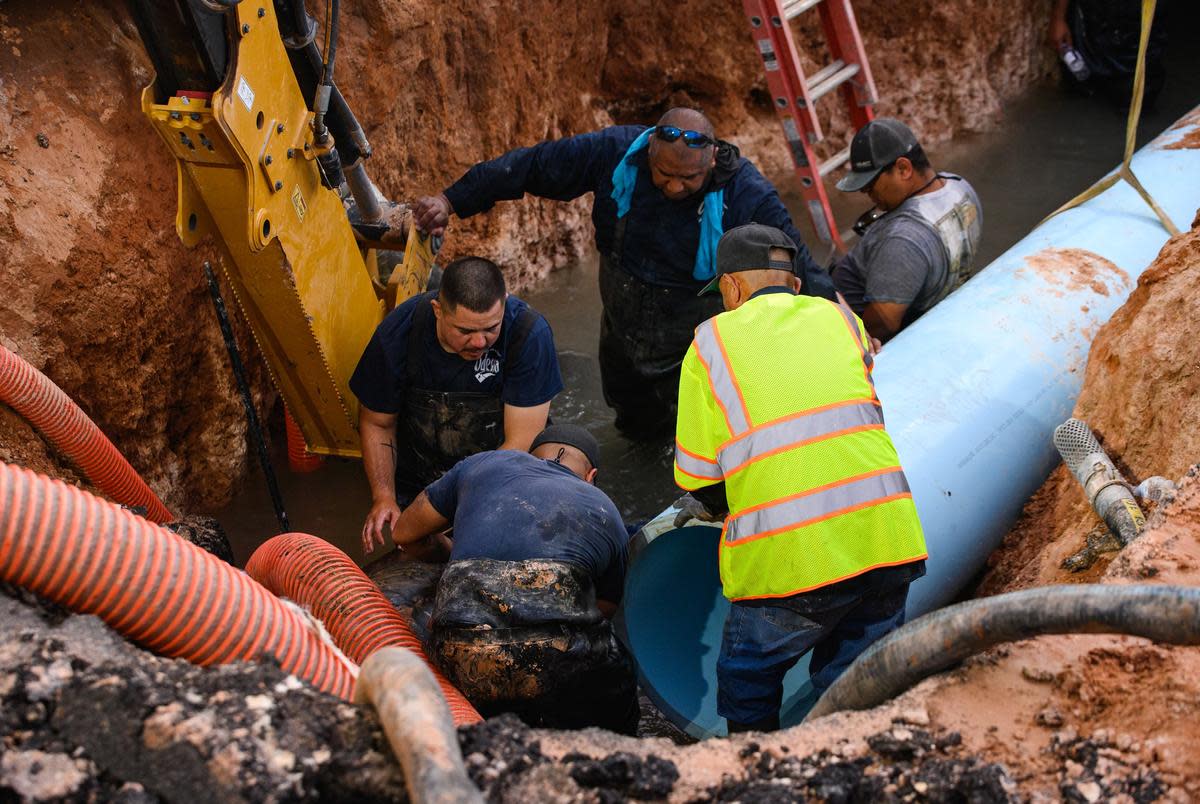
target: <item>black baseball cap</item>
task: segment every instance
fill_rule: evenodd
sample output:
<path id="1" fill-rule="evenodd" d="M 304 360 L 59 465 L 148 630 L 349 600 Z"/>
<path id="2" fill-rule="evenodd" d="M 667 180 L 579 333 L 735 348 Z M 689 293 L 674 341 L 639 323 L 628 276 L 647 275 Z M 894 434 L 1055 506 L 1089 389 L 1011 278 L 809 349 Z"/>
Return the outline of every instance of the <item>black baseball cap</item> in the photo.
<path id="1" fill-rule="evenodd" d="M 912 132 L 905 124 L 893 118 L 878 118 L 870 122 L 856 133 L 850 147 L 850 171 L 836 185 L 839 190 L 847 192 L 856 192 L 861 190 L 898 159 L 909 154 L 919 143 Z"/>
<path id="2" fill-rule="evenodd" d="M 544 444 L 550 443 L 561 444 L 573 447 L 583 453 L 593 468 L 599 469 L 600 448 L 597 440 L 585 429 L 577 425 L 567 424 L 553 424 L 548 426 L 536 436 L 531 445 L 530 452 Z"/>
<path id="3" fill-rule="evenodd" d="M 752 223 L 739 226 L 724 233 L 717 246 L 716 263 L 716 274 L 701 290 L 698 295 L 716 292 L 721 274 L 752 270 L 780 270 L 794 272 L 794 259 L 798 249 L 789 236 L 779 229 L 761 224 Z M 786 249 L 792 256 L 786 261 L 770 260 L 771 249 Z"/>

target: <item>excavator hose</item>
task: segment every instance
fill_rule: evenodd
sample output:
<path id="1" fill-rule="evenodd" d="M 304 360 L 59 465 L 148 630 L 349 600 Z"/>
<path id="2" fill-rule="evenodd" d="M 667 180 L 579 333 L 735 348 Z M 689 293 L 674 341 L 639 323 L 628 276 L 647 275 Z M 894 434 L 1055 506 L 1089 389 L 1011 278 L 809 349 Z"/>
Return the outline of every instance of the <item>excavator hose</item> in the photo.
<path id="1" fill-rule="evenodd" d="M 306 620 L 245 574 L 167 530 L 81 490 L 36 473 L 0 462 L 0 580 L 13 583 L 77 612 L 96 615 L 128 639 L 161 655 L 211 665 L 273 657 L 283 670 L 309 682 L 317 689 L 349 700 L 353 689 L 355 668 L 346 664 L 309 626 Z"/>
<path id="2" fill-rule="evenodd" d="M 93 484 L 116 502 L 129 507 L 143 507 L 147 512 L 147 518 L 160 525 L 175 518 L 116 448 L 94 423 L 55 383 L 16 354 L 0 344 L 0 401 L 8 405 L 21 415 L 55 447 L 81 469 Z"/>
<path id="3" fill-rule="evenodd" d="M 467 775 L 452 719 L 435 679 L 427 665 L 412 651 L 397 647 L 386 647 L 372 654 L 363 664 L 355 687 L 354 702 L 360 704 L 371 703 L 375 708 L 393 751 L 402 766 L 409 795 L 414 804 L 482 804 L 482 797 Z"/>
<path id="4" fill-rule="evenodd" d="M 845 709 L 860 710 L 884 703 L 924 679 L 994 645 L 1049 634 L 1090 633 L 1121 633 L 1176 645 L 1200 645 L 1200 588 L 1166 586 L 1093 584 L 1052 586 L 1010 593 L 953 605 L 921 617 L 875 643 L 826 691 L 806 717 L 807 722 Z"/>
<path id="5" fill-rule="evenodd" d="M 408 623 L 384 596 L 380 590 L 344 552 L 317 537 L 301 533 L 289 533 L 272 537 L 255 551 L 245 567 L 250 576 L 278 595 L 287 597 L 306 607 L 323 622 L 338 646 L 350 659 L 361 664 L 378 649 L 393 646 L 405 647 L 418 655 L 431 668 L 458 726 L 481 721 L 480 715 L 461 693 L 432 665 Z"/>
<path id="6" fill-rule="evenodd" d="M 314 98 L 314 113 L 313 127 L 319 144 L 323 144 L 326 136 L 325 117 L 328 109 L 333 88 L 333 79 L 336 55 L 339 23 L 339 0 L 326 0 L 325 34 L 321 77 Z"/>

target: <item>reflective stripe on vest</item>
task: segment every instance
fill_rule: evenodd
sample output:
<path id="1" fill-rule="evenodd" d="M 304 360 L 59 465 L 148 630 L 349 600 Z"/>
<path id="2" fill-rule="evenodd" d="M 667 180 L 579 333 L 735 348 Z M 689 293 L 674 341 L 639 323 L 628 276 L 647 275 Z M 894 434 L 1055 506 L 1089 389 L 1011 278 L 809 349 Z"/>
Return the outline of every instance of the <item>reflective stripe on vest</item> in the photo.
<path id="1" fill-rule="evenodd" d="M 705 459 L 686 450 L 677 441 L 675 448 L 675 466 L 685 473 L 698 479 L 720 481 L 724 475 L 718 463 Z"/>
<path id="2" fill-rule="evenodd" d="M 835 305 L 850 331 L 851 336 L 862 355 L 864 366 L 864 373 L 866 380 L 871 388 L 873 397 L 877 398 L 874 381 L 871 372 L 873 368 L 873 358 L 869 349 L 864 346 L 861 334 L 857 324 L 855 315 L 849 310 L 841 305 Z"/>
<path id="3" fill-rule="evenodd" d="M 725 530 L 725 543 L 732 545 L 802 527 L 819 520 L 836 516 L 902 496 L 910 496 L 910 490 L 902 470 L 898 466 L 850 478 L 835 484 L 810 490 L 757 508 L 751 508 L 729 517 Z"/>
<path id="4" fill-rule="evenodd" d="M 806 411 L 759 426 L 728 442 L 718 450 L 718 462 L 725 475 L 731 475 L 749 463 L 779 452 L 821 439 L 865 429 L 883 429 L 883 418 L 881 408 L 876 400 L 858 399 Z M 696 474 L 681 463 L 680 467 L 689 474 Z M 677 459 L 681 449 L 677 446 Z M 702 478 L 710 475 L 695 475 Z"/>
<path id="5" fill-rule="evenodd" d="M 730 370 L 728 359 L 714 317 L 704 322 L 696 329 L 695 340 L 697 355 L 707 374 L 717 402 L 724 414 L 731 434 L 736 436 L 747 431 L 751 426 L 747 410 L 739 388 Z"/>

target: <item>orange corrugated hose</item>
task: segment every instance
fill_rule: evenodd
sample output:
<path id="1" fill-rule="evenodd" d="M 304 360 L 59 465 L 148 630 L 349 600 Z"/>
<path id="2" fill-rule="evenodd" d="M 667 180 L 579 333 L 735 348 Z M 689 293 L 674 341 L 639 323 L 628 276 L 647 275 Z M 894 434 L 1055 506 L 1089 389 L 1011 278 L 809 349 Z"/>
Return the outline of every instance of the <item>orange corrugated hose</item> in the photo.
<path id="1" fill-rule="evenodd" d="M 94 485 L 118 503 L 132 507 L 145 507 L 149 520 L 159 523 L 171 521 L 174 517 L 92 420 L 52 381 L 16 354 L 0 344 L 0 401 L 13 408 L 84 472 Z"/>
<path id="2" fill-rule="evenodd" d="M 338 646 L 350 659 L 361 664 L 375 651 L 388 646 L 404 647 L 419 655 L 433 671 L 457 725 L 465 725 L 482 720 L 477 711 L 429 660 L 409 625 L 378 588 L 344 552 L 317 537 L 301 533 L 288 533 L 273 537 L 256 550 L 247 564 L 246 572 L 276 594 L 287 597 L 310 609 L 324 624 Z"/>
<path id="3" fill-rule="evenodd" d="M 289 469 L 294 473 L 309 473 L 321 468 L 324 461 L 324 457 L 309 452 L 303 434 L 295 420 L 285 406 L 284 413 Z"/>
<path id="4" fill-rule="evenodd" d="M 349 700 L 353 692 L 354 672 L 310 627 L 306 620 L 251 578 L 171 532 L 76 488 L 25 469 L 0 462 L 0 579 L 14 583 L 77 612 L 97 615 L 128 639 L 159 654 L 206 665 L 259 660 L 263 655 L 274 657 L 283 670 L 307 681 L 318 689 Z"/>

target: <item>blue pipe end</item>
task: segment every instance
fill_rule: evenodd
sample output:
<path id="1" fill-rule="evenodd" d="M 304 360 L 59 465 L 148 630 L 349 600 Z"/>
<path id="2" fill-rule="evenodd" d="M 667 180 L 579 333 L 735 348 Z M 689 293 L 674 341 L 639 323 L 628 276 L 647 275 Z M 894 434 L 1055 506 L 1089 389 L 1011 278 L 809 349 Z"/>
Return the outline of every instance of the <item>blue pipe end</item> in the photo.
<path id="1" fill-rule="evenodd" d="M 724 625 L 730 604 L 721 591 L 718 567 L 719 527 L 691 525 L 648 538 L 644 532 L 634 539 L 623 604 L 614 624 L 625 645 L 636 658 L 641 688 L 664 715 L 683 731 L 698 740 L 726 734 L 725 720 L 717 715 L 716 659 L 719 653 Z M 815 702 L 808 676 L 808 659 L 806 655 L 786 677 L 780 725 L 797 725 Z"/>

